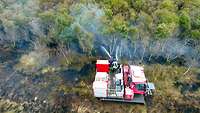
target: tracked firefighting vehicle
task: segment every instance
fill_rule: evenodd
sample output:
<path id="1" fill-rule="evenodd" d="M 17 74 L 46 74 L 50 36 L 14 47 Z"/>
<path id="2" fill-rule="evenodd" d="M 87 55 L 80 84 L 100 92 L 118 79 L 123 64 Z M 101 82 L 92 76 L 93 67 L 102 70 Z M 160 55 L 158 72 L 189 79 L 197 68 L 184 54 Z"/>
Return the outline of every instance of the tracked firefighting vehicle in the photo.
<path id="1" fill-rule="evenodd" d="M 144 72 L 144 68 L 141 66 L 125 64 L 122 64 L 118 63 L 117 52 L 115 58 L 111 57 L 111 56 L 107 50 L 103 47 L 104 50 L 110 58 L 109 60 L 97 60 L 96 65 L 96 72 L 95 79 L 93 83 L 93 90 L 94 96 L 101 100 L 114 101 L 125 102 L 140 103 L 145 104 L 145 97 L 151 95 L 152 95 L 152 91 L 156 89 L 153 83 L 149 83 L 146 78 Z"/>

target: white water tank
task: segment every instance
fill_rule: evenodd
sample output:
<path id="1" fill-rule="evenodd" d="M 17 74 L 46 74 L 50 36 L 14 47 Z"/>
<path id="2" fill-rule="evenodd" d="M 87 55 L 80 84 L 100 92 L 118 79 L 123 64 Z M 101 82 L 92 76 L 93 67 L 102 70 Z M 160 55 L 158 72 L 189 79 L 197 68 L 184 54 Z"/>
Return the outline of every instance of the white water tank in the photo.
<path id="1" fill-rule="evenodd" d="M 97 97 L 107 97 L 107 86 L 108 86 L 107 82 L 103 81 L 94 81 L 93 84 L 93 88 L 94 96 Z"/>
<path id="2" fill-rule="evenodd" d="M 95 79 L 95 81 L 93 83 L 93 88 L 94 96 L 97 97 L 107 97 L 108 92 L 107 94 L 108 88 L 108 74 L 105 72 L 96 72 Z"/>

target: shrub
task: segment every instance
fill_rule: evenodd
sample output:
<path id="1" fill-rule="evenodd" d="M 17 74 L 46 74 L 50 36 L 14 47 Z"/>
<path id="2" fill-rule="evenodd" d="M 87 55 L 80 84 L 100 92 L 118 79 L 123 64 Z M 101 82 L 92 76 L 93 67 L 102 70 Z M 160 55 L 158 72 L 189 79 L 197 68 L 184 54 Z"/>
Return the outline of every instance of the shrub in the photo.
<path id="1" fill-rule="evenodd" d="M 185 31 L 187 31 L 191 29 L 191 22 L 190 15 L 187 13 L 189 12 L 183 11 L 180 13 L 180 20 L 179 18 L 180 27 Z"/>
<path id="2" fill-rule="evenodd" d="M 48 59 L 48 51 L 44 49 L 41 49 L 33 51 L 28 54 L 23 55 L 19 60 L 19 63 L 15 66 L 16 68 L 16 70 L 26 73 L 35 73 L 44 66 L 45 66 L 46 62 Z"/>

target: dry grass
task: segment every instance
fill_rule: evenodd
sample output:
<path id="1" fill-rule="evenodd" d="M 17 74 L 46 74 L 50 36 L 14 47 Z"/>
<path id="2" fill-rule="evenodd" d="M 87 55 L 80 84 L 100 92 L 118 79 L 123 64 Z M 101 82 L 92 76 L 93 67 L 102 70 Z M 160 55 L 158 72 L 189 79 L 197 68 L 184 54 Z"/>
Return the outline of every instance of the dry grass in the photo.
<path id="1" fill-rule="evenodd" d="M 159 112 L 166 113 L 180 113 L 192 113 L 199 112 L 200 108 L 199 103 L 200 95 L 199 90 L 200 92 L 199 85 L 196 90 L 186 87 L 191 85 L 191 86 L 195 83 L 200 83 L 200 79 L 197 79 L 198 69 L 192 68 L 185 76 L 184 74 L 187 69 L 186 67 L 181 67 L 170 65 L 158 65 L 154 64 L 156 65 L 146 65 L 145 67 L 145 71 L 146 75 L 149 79 L 149 81 L 154 82 L 156 87 L 156 90 L 152 99 L 151 105 L 147 106 L 143 105 L 131 104 L 122 103 L 108 102 L 102 102 L 97 100 L 92 97 L 91 84 L 84 78 L 84 81 L 81 81 L 77 89 L 76 87 L 69 91 L 74 91 L 79 93 L 81 97 L 83 98 L 79 100 L 87 100 L 87 103 L 82 102 L 82 104 L 86 104 L 87 105 L 88 103 L 93 104 L 89 107 L 94 110 L 105 113 L 122 113 L 120 112 L 135 113 L 133 112 L 142 113 L 148 112 L 151 113 L 161 113 Z M 177 86 L 177 82 L 182 83 L 183 85 L 178 85 Z M 91 78 L 88 78 L 88 81 L 93 77 L 90 76 Z M 187 84 L 185 87 L 184 84 Z"/>
<path id="2" fill-rule="evenodd" d="M 200 96 L 199 90 L 199 86 L 197 86 L 197 90 L 193 89 L 193 85 L 197 83 L 200 83 L 200 80 L 197 79 L 198 73 L 198 69 L 192 68 L 185 76 L 184 74 L 187 69 L 186 67 L 181 67 L 170 65 L 171 66 L 161 65 L 151 65 L 149 66 L 145 66 L 145 73 L 146 75 L 149 79 L 149 81 L 154 82 L 156 87 L 156 91 L 154 92 L 155 96 L 154 94 L 152 105 L 149 108 L 149 112 L 152 113 L 157 112 L 155 113 L 161 112 L 166 113 L 170 112 L 175 113 L 179 112 L 190 113 L 199 112 L 200 110 L 199 102 Z M 198 97 L 198 100 L 194 99 Z M 188 94 L 189 95 L 191 96 L 189 98 Z"/>

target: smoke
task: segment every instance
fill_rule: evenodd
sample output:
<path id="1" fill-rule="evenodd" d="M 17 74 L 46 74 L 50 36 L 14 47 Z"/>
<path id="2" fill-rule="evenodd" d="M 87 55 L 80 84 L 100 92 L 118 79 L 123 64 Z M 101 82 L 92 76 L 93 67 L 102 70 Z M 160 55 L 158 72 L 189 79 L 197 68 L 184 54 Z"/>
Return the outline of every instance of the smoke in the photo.
<path id="1" fill-rule="evenodd" d="M 99 46 L 104 45 L 109 51 L 111 48 L 111 53 L 112 51 L 115 53 L 117 47 L 119 47 L 119 51 L 118 56 L 120 60 L 125 59 L 133 63 L 139 64 L 140 63 L 170 63 L 174 63 L 178 65 L 191 66 L 200 66 L 199 57 L 198 45 L 195 45 L 195 41 L 186 39 L 170 38 L 165 39 L 161 40 L 149 40 L 145 43 L 144 40 L 139 40 L 139 39 L 132 42 L 128 39 L 116 38 L 115 36 L 116 43 L 112 41 L 107 41 L 107 37 L 98 37 L 98 38 L 95 45 Z M 101 50 L 98 50 L 99 53 L 102 54 Z M 100 41 L 98 40 L 104 40 L 102 41 L 98 42 Z"/>
<path id="2" fill-rule="evenodd" d="M 36 15 L 39 9 L 38 1 L 37 0 L 31 1 L 33 0 L 2 0 L 0 3 L 0 13 L 1 11 L 0 18 L 0 44 L 6 45 L 4 44 L 8 43 L 12 43 L 17 45 L 15 46 L 23 46 L 23 41 L 25 41 L 27 42 L 34 39 L 35 38 L 42 35 L 40 28 L 39 21 L 39 20 Z"/>
<path id="3" fill-rule="evenodd" d="M 46 66 L 46 62 L 48 61 L 49 57 L 48 51 L 45 47 L 38 45 L 36 46 L 35 46 L 34 50 L 30 52 L 27 54 L 22 55 L 22 56 L 19 61 L 19 63 L 15 66 L 17 70 L 25 73 L 34 73 L 38 72 L 38 70 L 45 66 Z"/>
<path id="4" fill-rule="evenodd" d="M 105 14 L 104 10 L 98 7 L 98 5 L 94 4 L 76 4 L 70 7 L 71 17 L 72 15 L 75 21 L 72 25 L 72 27 L 78 25 L 83 31 L 92 33 L 94 36 L 94 43 L 93 41 L 94 48 L 92 49 L 96 50 L 97 55 L 105 57 L 105 58 L 108 57 L 106 53 L 102 50 L 101 46 L 105 47 L 111 55 L 113 57 L 116 53 L 117 47 L 118 49 L 118 55 L 119 59 L 125 59 L 131 62 L 132 63 L 175 63 L 179 65 L 192 66 L 199 66 L 199 56 L 198 47 L 193 40 L 174 38 L 169 38 L 158 40 L 154 40 L 153 38 L 139 39 L 132 41 L 131 42 L 130 37 L 126 39 L 122 38 L 120 34 L 117 33 L 108 35 L 104 35 L 102 32 L 106 25 L 102 22 L 102 18 L 104 18 Z"/>
<path id="5" fill-rule="evenodd" d="M 70 13 L 73 18 L 74 18 L 75 22 L 72 24 L 80 26 L 84 31 L 90 32 L 95 34 L 99 34 L 101 30 L 102 26 L 102 24 L 101 20 L 104 15 L 105 15 L 103 10 L 98 7 L 97 5 L 93 4 L 76 4 L 72 6 L 71 5 L 70 12 L 72 13 Z"/>
<path id="6" fill-rule="evenodd" d="M 90 4 L 74 3 L 70 8 L 70 15 L 73 17 L 74 21 L 70 27 L 72 29 L 78 26 L 81 30 L 81 31 L 85 33 L 89 33 L 93 34 L 93 39 L 83 37 L 87 39 L 80 39 L 82 40 L 87 40 L 83 42 L 83 46 L 91 45 L 90 44 L 92 40 L 93 50 L 95 50 L 97 55 L 101 56 L 106 57 L 105 53 L 102 51 L 101 46 L 104 46 L 109 52 L 113 56 L 116 52 L 117 47 L 118 49 L 118 59 L 126 59 L 134 63 L 158 63 L 167 62 L 169 63 L 176 62 L 179 64 L 187 66 L 199 66 L 199 52 L 198 45 L 193 44 L 196 42 L 186 39 L 170 38 L 159 40 L 149 40 L 152 38 L 146 39 L 138 39 L 134 41 L 130 40 L 129 38 L 125 39 L 121 37 L 118 33 L 106 35 L 101 32 L 105 29 L 105 24 L 101 21 L 105 16 L 105 11 L 96 4 Z M 5 44 L 5 41 L 17 42 L 23 40 L 34 40 L 31 38 L 38 37 L 42 37 L 43 33 L 41 29 L 40 20 L 36 15 L 39 9 L 39 5 L 38 5 L 37 1 L 26 0 L 28 1 L 20 0 L 10 0 L 6 1 L 0 2 L 1 17 L 0 22 L 0 44 Z M 24 26 L 18 26 L 22 24 Z"/>

